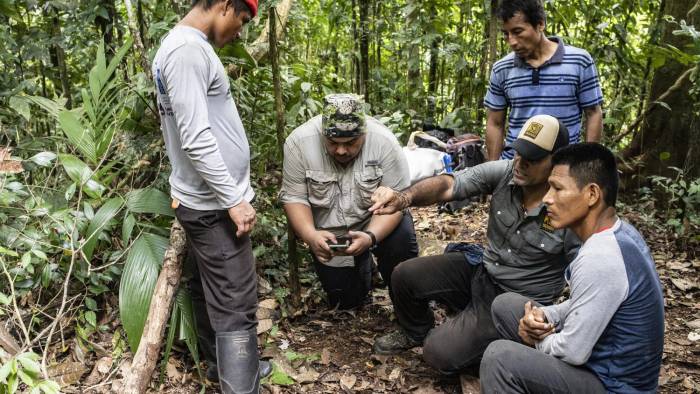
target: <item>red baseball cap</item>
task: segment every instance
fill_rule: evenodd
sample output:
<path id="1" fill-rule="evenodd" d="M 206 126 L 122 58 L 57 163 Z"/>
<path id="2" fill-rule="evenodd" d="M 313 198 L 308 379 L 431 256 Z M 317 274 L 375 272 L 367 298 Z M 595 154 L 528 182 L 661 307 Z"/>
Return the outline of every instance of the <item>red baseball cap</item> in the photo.
<path id="1" fill-rule="evenodd" d="M 257 15 L 258 5 L 258 0 L 243 0 L 250 9 L 251 13 L 251 18 L 253 18 Z"/>

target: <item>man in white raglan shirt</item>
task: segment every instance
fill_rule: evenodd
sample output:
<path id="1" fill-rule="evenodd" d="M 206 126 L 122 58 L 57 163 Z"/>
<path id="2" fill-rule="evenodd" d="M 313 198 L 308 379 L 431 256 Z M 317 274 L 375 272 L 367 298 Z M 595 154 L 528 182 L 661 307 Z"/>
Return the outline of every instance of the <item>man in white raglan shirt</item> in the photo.
<path id="1" fill-rule="evenodd" d="M 218 363 L 218 375 L 223 393 L 258 393 L 260 377 L 256 333 L 257 321 L 255 315 L 257 304 L 255 264 L 249 234 L 255 223 L 255 211 L 250 203 L 255 196 L 250 184 L 249 146 L 243 125 L 231 95 L 228 77 L 212 46 L 221 47 L 240 36 L 241 29 L 257 12 L 258 0 L 194 0 L 192 9 L 163 39 L 153 62 L 153 73 L 166 148 L 173 169 L 169 179 L 177 218 L 185 230 L 188 242 L 188 260 L 192 263 L 193 277 L 190 284 L 196 317 L 199 339 L 210 367 L 208 377 L 217 379 L 213 363 Z"/>

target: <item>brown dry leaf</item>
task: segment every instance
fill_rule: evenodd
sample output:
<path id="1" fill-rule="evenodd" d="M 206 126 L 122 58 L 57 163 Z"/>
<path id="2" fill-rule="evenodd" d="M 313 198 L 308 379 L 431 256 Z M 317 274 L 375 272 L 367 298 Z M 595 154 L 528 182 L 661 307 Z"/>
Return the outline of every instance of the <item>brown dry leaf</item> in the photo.
<path id="1" fill-rule="evenodd" d="M 352 374 L 348 375 L 344 375 L 340 377 L 340 383 L 341 387 L 347 390 L 351 390 L 355 384 L 357 380 L 356 376 Z"/>
<path id="2" fill-rule="evenodd" d="M 278 304 L 276 300 L 271 298 L 270 299 L 266 299 L 262 301 L 260 301 L 258 306 L 261 308 L 265 308 L 267 309 L 274 310 L 277 308 Z"/>
<path id="3" fill-rule="evenodd" d="M 401 375 L 401 371 L 400 368 L 397 367 L 392 370 L 392 371 L 389 375 L 388 380 L 390 381 L 394 381 L 398 380 Z"/>
<path id="4" fill-rule="evenodd" d="M 469 375 L 460 375 L 460 381 L 462 392 L 464 394 L 480 394 L 480 384 L 479 379 L 473 376 Z"/>
<path id="5" fill-rule="evenodd" d="M 376 376 L 383 380 L 389 380 L 389 376 L 388 369 L 387 365 L 383 364 L 376 369 Z"/>
<path id="6" fill-rule="evenodd" d="M 426 230 L 430 228 L 431 226 L 431 225 L 428 220 L 424 219 L 421 219 L 419 223 L 415 225 L 415 230 Z"/>
<path id="7" fill-rule="evenodd" d="M 360 337 L 361 340 L 371 346 L 375 345 L 374 344 L 374 340 L 372 338 L 364 337 Z"/>
<path id="8" fill-rule="evenodd" d="M 437 390 L 431 385 L 426 385 L 418 387 L 415 391 L 412 392 L 415 394 L 440 394 L 443 392 Z"/>
<path id="9" fill-rule="evenodd" d="M 272 319 L 264 319 L 258 321 L 257 332 L 258 335 L 269 330 L 273 327 L 273 324 Z"/>
<path id="10" fill-rule="evenodd" d="M 666 263 L 666 268 L 673 270 L 683 270 L 691 266 L 691 263 L 687 262 L 684 263 L 675 261 L 670 261 Z"/>
<path id="11" fill-rule="evenodd" d="M 320 326 L 322 328 L 328 328 L 333 326 L 333 323 L 325 321 L 317 320 L 312 320 L 314 321 L 310 321 L 309 324 Z"/>
<path id="12" fill-rule="evenodd" d="M 686 323 L 687 326 L 692 329 L 700 329 L 700 319 L 697 319 Z"/>
<path id="13" fill-rule="evenodd" d="M 21 163 L 21 161 L 4 161 L 0 162 L 0 174 L 4 173 L 5 174 L 12 174 L 21 173 L 23 170 Z"/>
<path id="14" fill-rule="evenodd" d="M 694 390 L 695 388 L 695 383 L 689 376 L 684 378 L 682 383 L 683 387 L 684 387 L 690 390 Z"/>
<path id="15" fill-rule="evenodd" d="M 379 364 L 386 364 L 387 361 L 390 356 L 386 355 L 372 354 L 370 358 L 372 361 L 376 361 L 378 365 Z"/>
<path id="16" fill-rule="evenodd" d="M 323 348 L 321 353 L 321 357 L 320 362 L 322 365 L 329 365 L 330 363 L 331 357 L 331 353 L 329 349 L 327 348 Z"/>
<path id="17" fill-rule="evenodd" d="M 316 381 L 320 375 L 320 374 L 312 368 L 300 367 L 298 373 L 293 374 L 289 375 L 297 382 L 302 384 L 307 383 L 311 383 Z"/>
<path id="18" fill-rule="evenodd" d="M 365 380 L 361 380 L 360 384 L 355 386 L 355 390 L 358 391 L 366 390 L 371 384 L 370 382 Z"/>
<path id="19" fill-rule="evenodd" d="M 92 386 L 98 384 L 102 379 L 106 375 L 110 372 L 112 365 L 113 361 L 111 357 L 103 357 L 97 361 L 90 375 L 81 383 L 85 386 Z"/>
<path id="20" fill-rule="evenodd" d="M 696 341 L 700 340 L 700 331 L 692 331 L 688 334 L 687 339 L 692 342 L 698 342 Z"/>
<path id="21" fill-rule="evenodd" d="M 170 358 L 167 363 L 166 368 L 166 373 L 168 377 L 168 379 L 177 382 L 181 381 L 183 376 L 182 372 L 179 371 L 178 366 L 179 362 L 175 359 L 174 358 Z"/>
<path id="22" fill-rule="evenodd" d="M 88 369 L 83 363 L 75 361 L 65 360 L 65 361 L 55 366 L 49 368 L 48 374 L 50 378 L 58 383 L 62 387 L 69 386 L 79 382 L 82 376 Z"/>
<path id="23" fill-rule="evenodd" d="M 691 290 L 695 288 L 698 288 L 698 284 L 697 282 L 686 279 L 680 278 L 672 278 L 671 281 L 676 287 L 683 291 L 686 291 Z"/>
<path id="24" fill-rule="evenodd" d="M 330 383 L 339 382 L 340 378 L 338 373 L 328 373 L 321 378 L 321 381 L 324 383 Z"/>

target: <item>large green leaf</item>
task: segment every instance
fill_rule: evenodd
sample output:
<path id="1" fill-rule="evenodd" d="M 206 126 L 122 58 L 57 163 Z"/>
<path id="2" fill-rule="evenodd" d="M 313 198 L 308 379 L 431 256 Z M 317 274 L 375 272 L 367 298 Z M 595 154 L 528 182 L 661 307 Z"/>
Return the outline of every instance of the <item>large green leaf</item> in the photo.
<path id="1" fill-rule="evenodd" d="M 97 157 L 94 137 L 91 131 L 83 125 L 79 117 L 73 112 L 66 110 L 61 110 L 58 115 L 59 124 L 73 146 L 93 164 L 97 162 Z"/>
<path id="2" fill-rule="evenodd" d="M 121 209 L 123 205 L 123 200 L 119 197 L 115 197 L 105 202 L 95 214 L 88 227 L 87 232 L 85 235 L 86 241 L 83 247 L 83 252 L 88 260 L 91 259 L 100 234 L 109 221 L 113 219 Z"/>
<path id="3" fill-rule="evenodd" d="M 197 332 L 195 322 L 194 308 L 191 297 L 188 291 L 183 288 L 180 288 L 177 294 L 175 302 L 181 314 L 180 318 L 179 335 L 179 339 L 184 341 L 187 345 L 197 366 L 199 363 Z"/>
<path id="4" fill-rule="evenodd" d="M 40 96 L 22 96 L 27 100 L 45 110 L 48 114 L 57 119 L 60 111 L 62 110 L 62 105 L 59 103 L 50 99 Z"/>
<path id="5" fill-rule="evenodd" d="M 130 191 L 126 196 L 126 203 L 129 210 L 136 213 L 144 213 L 164 215 L 174 217 L 174 212 L 170 205 L 170 198 L 164 193 L 154 188 L 145 188 Z"/>
<path id="6" fill-rule="evenodd" d="M 66 154 L 59 154 L 59 159 L 61 163 L 66 171 L 70 179 L 80 185 L 84 185 L 90 179 L 92 175 L 92 171 L 88 165 L 74 155 Z"/>
<path id="7" fill-rule="evenodd" d="M 203 380 L 202 372 L 199 366 L 199 356 L 196 327 L 194 317 L 193 306 L 190 294 L 187 290 L 181 287 L 178 291 L 171 315 L 165 349 L 160 373 L 159 384 L 162 384 L 176 332 L 179 332 L 179 339 L 185 342 L 193 358 L 199 377 Z"/>
<path id="8" fill-rule="evenodd" d="M 230 43 L 220 50 L 219 55 L 224 56 L 233 57 L 239 59 L 243 68 L 246 69 L 251 69 L 256 68 L 257 64 L 255 60 L 249 53 L 242 42 L 239 40 L 235 40 Z"/>
<path id="9" fill-rule="evenodd" d="M 168 331 L 161 367 L 159 378 L 159 386 L 162 385 L 164 378 L 168 361 L 170 357 L 170 353 L 173 345 L 176 331 L 179 326 L 180 312 L 176 304 L 174 304 L 171 314 Z"/>
<path id="10" fill-rule="evenodd" d="M 13 18 L 22 23 L 22 18 L 15 5 L 15 0 L 0 0 L 0 14 Z"/>
<path id="11" fill-rule="evenodd" d="M 125 331 L 130 348 L 135 353 L 138 347 L 148 313 L 153 292 L 157 279 L 164 254 L 168 244 L 168 239 L 154 234 L 144 233 L 131 246 L 120 282 L 119 299 L 120 318 Z"/>

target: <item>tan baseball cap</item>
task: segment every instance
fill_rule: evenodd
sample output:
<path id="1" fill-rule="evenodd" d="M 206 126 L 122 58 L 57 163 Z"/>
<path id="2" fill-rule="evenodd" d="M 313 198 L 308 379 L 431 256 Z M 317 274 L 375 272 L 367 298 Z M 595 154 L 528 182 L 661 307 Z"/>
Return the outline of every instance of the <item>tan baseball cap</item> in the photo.
<path id="1" fill-rule="evenodd" d="M 569 135 L 567 127 L 558 119 L 549 115 L 535 115 L 526 121 L 515 141 L 508 145 L 507 149 L 515 149 L 520 156 L 528 160 L 535 161 L 539 160 L 561 148 L 568 145 L 569 139 Z"/>

